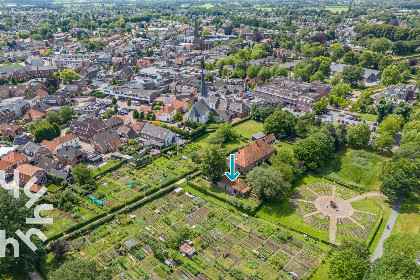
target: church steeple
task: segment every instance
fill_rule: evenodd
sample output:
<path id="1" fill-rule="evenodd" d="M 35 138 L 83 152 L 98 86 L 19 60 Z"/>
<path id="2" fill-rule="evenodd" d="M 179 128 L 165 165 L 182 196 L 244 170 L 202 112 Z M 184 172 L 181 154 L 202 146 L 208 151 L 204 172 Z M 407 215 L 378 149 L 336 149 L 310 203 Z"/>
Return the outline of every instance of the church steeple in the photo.
<path id="1" fill-rule="evenodd" d="M 201 86 L 200 97 L 205 98 L 207 97 L 206 87 L 205 80 L 204 70 L 202 68 L 201 79 Z"/>
<path id="2" fill-rule="evenodd" d="M 193 33 L 194 37 L 198 37 L 199 35 L 198 31 L 197 16 L 195 16 L 194 33 L 193 31 Z"/>

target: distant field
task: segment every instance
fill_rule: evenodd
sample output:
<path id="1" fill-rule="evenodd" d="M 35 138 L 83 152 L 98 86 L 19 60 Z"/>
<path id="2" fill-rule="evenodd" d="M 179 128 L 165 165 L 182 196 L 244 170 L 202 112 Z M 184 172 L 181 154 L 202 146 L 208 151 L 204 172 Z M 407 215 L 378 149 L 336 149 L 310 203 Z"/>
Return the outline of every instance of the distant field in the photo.
<path id="1" fill-rule="evenodd" d="M 340 6 L 327 6 L 326 5 L 325 10 L 328 10 L 334 13 L 341 13 L 343 11 L 348 11 L 349 8 L 348 7 Z"/>

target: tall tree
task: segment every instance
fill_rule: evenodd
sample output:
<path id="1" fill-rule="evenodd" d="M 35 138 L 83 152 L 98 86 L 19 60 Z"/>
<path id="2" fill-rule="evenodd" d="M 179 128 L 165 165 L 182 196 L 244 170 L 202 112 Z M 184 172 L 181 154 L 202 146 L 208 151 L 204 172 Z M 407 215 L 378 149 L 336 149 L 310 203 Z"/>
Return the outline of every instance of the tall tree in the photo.
<path id="1" fill-rule="evenodd" d="M 369 142 L 371 133 L 370 129 L 368 125 L 364 123 L 360 123 L 350 128 L 348 132 L 347 139 L 347 140 L 349 144 L 354 146 L 359 147 L 367 146 Z"/>
<path id="2" fill-rule="evenodd" d="M 212 145 L 205 150 L 202 156 L 202 161 L 201 168 L 203 172 L 211 181 L 211 182 L 216 183 L 221 177 L 223 173 L 227 168 L 226 161 L 226 157 L 224 152 L 220 145 Z"/>
<path id="3" fill-rule="evenodd" d="M 281 171 L 273 167 L 267 166 L 260 166 L 255 168 L 247 174 L 247 181 L 252 188 L 252 192 L 258 196 L 261 199 L 268 200 L 266 201 L 278 200 L 286 198 L 291 187 L 290 183 L 286 182 L 283 178 L 285 178 Z"/>
<path id="4" fill-rule="evenodd" d="M 30 218 L 34 216 L 34 209 L 32 208 L 28 209 L 25 205 L 28 199 L 21 191 L 19 198 L 16 199 L 4 189 L 0 187 L 0 229 L 6 231 L 6 238 L 13 238 L 17 240 L 19 244 L 19 248 L 15 247 L 19 252 L 19 257 L 15 258 L 14 256 L 13 247 L 10 245 L 6 247 L 5 253 L 5 257 L 0 257 L 0 277 L 4 274 L 19 274 L 23 277 L 26 277 L 28 272 L 33 272 L 36 264 L 44 258 L 45 254 L 43 249 L 42 242 L 38 237 L 32 237 L 31 239 L 37 248 L 35 252 L 30 249 L 16 234 L 16 230 L 21 230 L 25 235 L 31 228 L 35 228 L 41 230 L 41 225 L 26 223 L 26 218 Z"/>
<path id="5" fill-rule="evenodd" d="M 288 111 L 283 111 L 276 109 L 273 114 L 267 117 L 264 122 L 264 134 L 274 134 L 276 137 L 289 136 L 294 134 L 295 126 L 295 118 L 293 114 Z"/>

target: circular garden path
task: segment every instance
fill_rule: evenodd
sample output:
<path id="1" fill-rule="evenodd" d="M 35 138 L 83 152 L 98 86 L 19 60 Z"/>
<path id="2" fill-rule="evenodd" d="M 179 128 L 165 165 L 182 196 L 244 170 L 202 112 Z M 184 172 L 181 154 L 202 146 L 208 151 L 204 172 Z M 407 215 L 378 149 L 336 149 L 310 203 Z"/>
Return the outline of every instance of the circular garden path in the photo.
<path id="1" fill-rule="evenodd" d="M 303 217 L 304 221 L 313 227 L 329 231 L 329 241 L 336 244 L 336 234 L 338 233 L 362 239 L 366 239 L 377 218 L 377 214 L 357 210 L 352 207 L 351 203 L 364 198 L 375 196 L 384 196 L 379 193 L 370 193 L 358 195 L 349 189 L 331 184 L 322 182 L 318 182 L 299 189 L 294 192 L 291 199 L 292 206 L 299 215 Z"/>

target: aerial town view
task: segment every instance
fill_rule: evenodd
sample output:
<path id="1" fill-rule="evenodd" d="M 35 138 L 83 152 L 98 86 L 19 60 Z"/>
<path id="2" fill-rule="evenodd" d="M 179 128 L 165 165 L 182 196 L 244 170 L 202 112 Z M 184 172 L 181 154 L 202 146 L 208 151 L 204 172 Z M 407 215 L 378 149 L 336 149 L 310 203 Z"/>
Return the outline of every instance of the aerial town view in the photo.
<path id="1" fill-rule="evenodd" d="M 0 10 L 0 280 L 131 280 L 142 279 L 195 280 L 278 280 L 282 279 L 331 280 L 419 280 L 420 273 L 420 2 L 416 0 L 104 0 L 1 0 Z"/>

